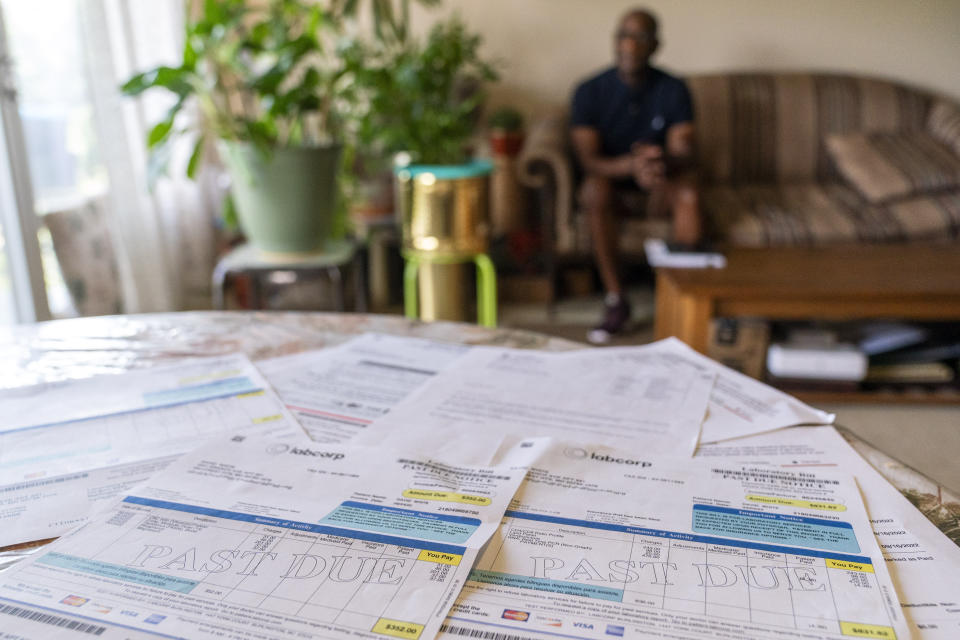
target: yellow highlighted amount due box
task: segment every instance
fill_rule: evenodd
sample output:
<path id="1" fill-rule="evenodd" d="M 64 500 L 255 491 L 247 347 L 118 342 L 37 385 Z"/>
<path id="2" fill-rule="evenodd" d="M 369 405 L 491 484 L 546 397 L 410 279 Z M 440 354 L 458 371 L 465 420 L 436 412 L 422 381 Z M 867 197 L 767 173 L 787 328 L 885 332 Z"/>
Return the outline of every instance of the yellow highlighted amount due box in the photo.
<path id="1" fill-rule="evenodd" d="M 421 550 L 418 560 L 451 565 L 459 565 L 462 558 L 461 555 L 439 552 L 428 550 Z"/>
<path id="2" fill-rule="evenodd" d="M 896 640 L 896 635 L 893 628 L 887 626 L 848 622 L 840 621 L 842 635 L 844 635 L 862 638 L 874 638 L 886 640 Z"/>
<path id="3" fill-rule="evenodd" d="M 829 568 L 868 573 L 874 573 L 874 569 L 871 563 L 860 563 L 828 558 L 825 559 L 826 567 Z"/>
<path id="4" fill-rule="evenodd" d="M 413 489 L 408 489 L 403 491 L 402 496 L 409 498 L 420 499 L 471 504 L 482 506 L 488 506 L 491 502 L 490 498 L 483 496 L 437 491 Z"/>
<path id="5" fill-rule="evenodd" d="M 259 424 L 263 423 L 277 420 L 282 419 L 283 416 L 280 414 L 275 414 L 273 415 L 263 416 L 254 418 L 253 421 L 254 424 Z"/>
<path id="6" fill-rule="evenodd" d="M 845 571 L 858 571 L 862 573 L 873 573 L 873 565 L 865 562 L 849 562 L 846 560 L 837 560 L 833 558 L 827 558 L 826 561 L 827 565 L 827 569 L 842 569 Z"/>
<path id="7" fill-rule="evenodd" d="M 372 629 L 372 632 L 395 637 L 414 640 L 418 638 L 424 629 L 424 625 L 413 623 L 382 618 L 380 618 Z"/>
<path id="8" fill-rule="evenodd" d="M 792 499 L 773 496 L 752 495 L 748 495 L 746 499 L 753 502 L 790 506 L 827 511 L 842 512 L 847 510 L 846 505 L 823 502 L 818 502 L 799 499 Z"/>

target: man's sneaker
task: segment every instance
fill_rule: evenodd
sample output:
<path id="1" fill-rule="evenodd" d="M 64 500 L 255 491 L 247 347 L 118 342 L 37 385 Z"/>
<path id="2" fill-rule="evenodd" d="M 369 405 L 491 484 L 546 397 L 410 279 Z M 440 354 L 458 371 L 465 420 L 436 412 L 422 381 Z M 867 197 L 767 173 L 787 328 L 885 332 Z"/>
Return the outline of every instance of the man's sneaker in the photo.
<path id="1" fill-rule="evenodd" d="M 609 294 L 605 300 L 604 318 L 601 324 L 588 331 L 587 340 L 594 344 L 607 344 L 613 335 L 624 333 L 629 327 L 631 312 L 630 305 L 624 297 Z"/>

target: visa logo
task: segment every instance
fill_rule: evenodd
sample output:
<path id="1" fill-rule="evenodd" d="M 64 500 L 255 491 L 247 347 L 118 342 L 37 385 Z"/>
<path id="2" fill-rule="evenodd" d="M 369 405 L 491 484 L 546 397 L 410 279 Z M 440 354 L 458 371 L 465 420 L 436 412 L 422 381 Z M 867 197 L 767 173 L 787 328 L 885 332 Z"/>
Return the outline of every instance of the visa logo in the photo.
<path id="1" fill-rule="evenodd" d="M 592 623 L 578 622 L 574 622 L 573 625 L 574 627 L 579 628 L 586 629 L 590 629 L 590 630 L 594 629 L 594 625 Z"/>

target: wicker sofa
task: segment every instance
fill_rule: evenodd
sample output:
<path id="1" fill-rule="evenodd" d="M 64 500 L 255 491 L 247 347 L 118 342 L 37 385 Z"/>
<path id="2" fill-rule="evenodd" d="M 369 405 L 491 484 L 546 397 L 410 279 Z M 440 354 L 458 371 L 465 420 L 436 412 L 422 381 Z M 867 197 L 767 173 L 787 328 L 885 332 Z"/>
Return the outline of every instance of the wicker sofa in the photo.
<path id="1" fill-rule="evenodd" d="M 960 190 L 955 188 L 924 192 L 883 205 L 871 204 L 842 179 L 823 144 L 829 134 L 863 131 L 887 133 L 936 130 L 937 135 L 960 156 L 960 107 L 951 101 L 899 84 L 872 78 L 831 74 L 755 73 L 698 75 L 687 78 L 695 103 L 705 219 L 710 234 L 722 246 L 775 246 L 952 239 L 960 235 Z M 590 256 L 591 246 L 588 222 L 575 203 L 575 173 L 565 115 L 555 115 L 533 125 L 518 164 L 522 182 L 536 190 L 552 276 L 563 260 Z M 624 219 L 619 242 L 625 256 L 641 257 L 643 240 L 650 236 L 666 237 L 670 221 L 639 218 Z"/>

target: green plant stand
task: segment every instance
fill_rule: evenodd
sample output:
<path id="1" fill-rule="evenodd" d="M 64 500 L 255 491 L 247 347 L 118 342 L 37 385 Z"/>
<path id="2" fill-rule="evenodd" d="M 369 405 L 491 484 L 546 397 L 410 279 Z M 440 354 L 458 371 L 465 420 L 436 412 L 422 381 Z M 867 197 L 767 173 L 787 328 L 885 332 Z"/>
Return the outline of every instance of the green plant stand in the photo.
<path id="1" fill-rule="evenodd" d="M 403 256 L 405 260 L 404 279 L 404 307 L 406 318 L 418 319 L 418 294 L 417 287 L 420 264 L 459 264 L 470 262 L 475 263 L 477 274 L 477 321 L 479 325 L 491 328 L 497 327 L 497 291 L 495 267 L 487 254 L 483 253 L 460 255 L 431 254 L 422 252 L 404 251 Z"/>

